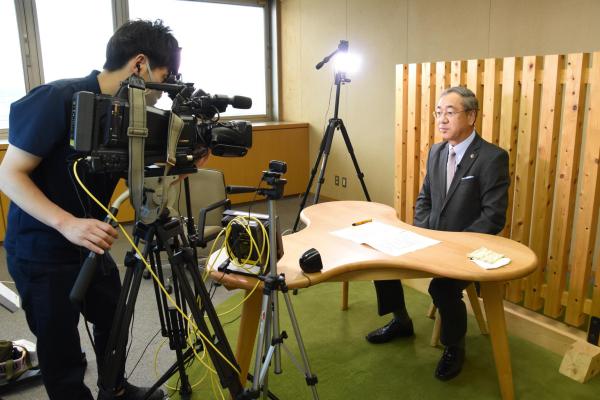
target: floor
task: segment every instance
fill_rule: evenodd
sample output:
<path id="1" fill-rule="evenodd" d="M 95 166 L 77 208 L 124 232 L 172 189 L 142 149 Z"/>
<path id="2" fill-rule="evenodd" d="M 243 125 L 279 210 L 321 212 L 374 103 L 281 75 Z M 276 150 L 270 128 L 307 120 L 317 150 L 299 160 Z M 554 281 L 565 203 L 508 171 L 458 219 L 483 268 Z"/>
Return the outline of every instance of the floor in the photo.
<path id="1" fill-rule="evenodd" d="M 130 382 L 140 386 L 151 386 L 160 375 L 158 371 L 162 371 L 174 361 L 174 353 L 165 346 L 159 330 L 158 315 L 154 288 L 151 280 L 142 280 L 139 294 L 137 298 L 136 306 L 126 370 Z M 0 339 L 12 340 L 25 339 L 35 342 L 35 338 L 28 329 L 23 312 L 19 310 L 13 314 L 0 307 L 1 328 Z M 34 377 L 32 380 L 0 392 L 0 399 L 9 400 L 16 400 L 25 399 L 29 400 L 48 399 L 40 379 Z M 299 210 L 300 202 L 300 196 L 294 196 L 275 201 L 275 207 L 284 234 L 290 232 Z M 85 382 L 95 395 L 96 389 L 97 369 L 95 363 L 95 356 L 82 320 L 79 327 L 83 351 L 85 352 L 88 362 L 85 378 Z M 129 244 L 121 234 L 112 250 L 113 257 L 119 263 L 129 248 Z M 14 285 L 10 283 L 11 279 L 7 271 L 4 249 L 0 247 L 0 280 L 14 290 Z M 217 305 L 233 294 L 222 288 L 217 288 L 212 302 Z M 251 208 L 252 212 L 267 213 L 267 201 L 260 201 L 253 204 Z M 249 204 L 234 206 L 235 209 L 248 210 Z M 124 268 L 121 264 L 119 268 L 123 277 Z"/>

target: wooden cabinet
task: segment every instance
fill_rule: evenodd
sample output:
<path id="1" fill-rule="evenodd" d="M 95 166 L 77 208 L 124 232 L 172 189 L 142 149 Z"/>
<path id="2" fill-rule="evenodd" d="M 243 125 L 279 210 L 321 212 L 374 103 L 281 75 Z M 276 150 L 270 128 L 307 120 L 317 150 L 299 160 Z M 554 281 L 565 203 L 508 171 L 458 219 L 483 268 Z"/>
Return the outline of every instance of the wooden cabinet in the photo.
<path id="1" fill-rule="evenodd" d="M 286 196 L 305 192 L 309 174 L 309 150 L 308 123 L 274 123 L 253 123 L 253 145 L 245 157 L 237 158 L 210 157 L 205 167 L 222 170 L 227 184 L 232 185 L 258 186 L 263 171 L 268 169 L 269 161 L 274 160 L 286 161 L 288 167 L 287 172 L 283 177 L 288 180 L 283 194 Z M 252 193 L 229 196 L 233 203 L 250 202 L 256 196 Z M 255 199 L 261 199 L 260 195 Z"/>

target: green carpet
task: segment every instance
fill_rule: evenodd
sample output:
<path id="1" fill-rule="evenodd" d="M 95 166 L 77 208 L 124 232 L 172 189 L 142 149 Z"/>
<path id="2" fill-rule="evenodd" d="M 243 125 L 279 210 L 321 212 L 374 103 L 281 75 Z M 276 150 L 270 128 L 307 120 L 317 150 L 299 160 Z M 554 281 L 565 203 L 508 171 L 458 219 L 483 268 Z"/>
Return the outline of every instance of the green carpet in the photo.
<path id="1" fill-rule="evenodd" d="M 443 399 L 499 399 L 500 395 L 489 337 L 480 334 L 475 319 L 469 316 L 467 339 L 467 357 L 462 373 L 450 382 L 439 382 L 433 374 L 442 349 L 430 347 L 429 342 L 434 322 L 425 316 L 430 302 L 430 297 L 410 288 L 405 289 L 407 305 L 415 326 L 416 338 L 396 340 L 388 344 L 372 345 L 365 341 L 364 336 L 369 331 L 386 323 L 388 319 L 377 316 L 374 288 L 370 282 L 354 282 L 350 284 L 349 311 L 340 311 L 341 295 L 341 283 L 322 284 L 302 291 L 296 296 L 291 296 L 307 351 L 312 371 L 318 376 L 317 390 L 321 399 Z M 534 344 L 515 337 L 509 337 L 516 399 L 579 399 L 600 399 L 600 379 L 596 377 L 586 384 L 580 384 L 558 373 L 561 357 Z M 313 395 L 285 350 L 282 354 L 283 371 L 281 375 L 270 374 L 269 388 L 279 399 L 311 399 Z M 285 342 L 300 363 L 299 354 L 284 302 L 280 300 L 282 327 L 291 337 Z M 193 399 L 209 399 L 216 398 L 208 382 L 194 389 Z M 239 319 L 224 327 L 234 350 Z M 196 382 L 205 368 L 196 362 L 189 370 L 191 383 Z M 239 302 L 240 297 L 234 296 L 220 306 L 219 310 L 225 310 Z M 223 318 L 223 324 L 236 318 L 232 316 Z"/>

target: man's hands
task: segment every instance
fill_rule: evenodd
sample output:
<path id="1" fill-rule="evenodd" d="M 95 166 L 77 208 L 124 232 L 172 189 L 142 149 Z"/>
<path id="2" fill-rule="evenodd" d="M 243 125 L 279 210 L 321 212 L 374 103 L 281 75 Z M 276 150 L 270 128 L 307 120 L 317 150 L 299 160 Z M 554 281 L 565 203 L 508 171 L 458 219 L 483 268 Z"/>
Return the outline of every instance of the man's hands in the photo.
<path id="1" fill-rule="evenodd" d="M 57 230 L 68 240 L 72 243 L 86 248 L 98 254 L 104 254 L 104 250 L 109 250 L 117 236 L 117 231 L 110 225 L 104 222 L 90 218 L 79 218 L 71 216 L 62 221 L 57 227 Z"/>

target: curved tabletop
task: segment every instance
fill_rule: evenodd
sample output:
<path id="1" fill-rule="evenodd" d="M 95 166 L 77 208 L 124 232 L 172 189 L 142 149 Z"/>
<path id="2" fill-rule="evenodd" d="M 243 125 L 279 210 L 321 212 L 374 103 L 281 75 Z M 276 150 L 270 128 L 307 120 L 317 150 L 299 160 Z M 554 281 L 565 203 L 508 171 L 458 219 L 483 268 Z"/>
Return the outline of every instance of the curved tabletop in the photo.
<path id="1" fill-rule="evenodd" d="M 301 231 L 283 238 L 284 255 L 278 263 L 278 273 L 285 273 L 288 288 L 305 287 L 328 281 L 375 280 L 413 278 L 439 276 L 481 282 L 481 291 L 486 313 L 501 394 L 504 400 L 514 400 L 514 391 L 503 305 L 504 281 L 523 277 L 534 271 L 538 260 L 532 250 L 517 242 L 498 236 L 474 233 L 433 231 L 414 227 L 398 220 L 394 209 L 386 205 L 371 202 L 353 201 L 336 201 L 314 205 L 305 209 L 301 216 L 307 227 Z M 391 256 L 364 245 L 333 235 L 333 231 L 351 227 L 352 223 L 370 219 L 374 220 L 422 235 L 440 241 L 437 244 L 399 256 Z M 256 335 L 263 296 L 261 291 L 250 291 L 256 284 L 256 279 L 238 275 L 226 275 L 220 272 L 212 272 L 212 278 L 224 283 L 227 287 L 247 289 L 250 293 L 244 304 L 238 338 L 236 357 L 243 377 L 247 376 Z M 511 264 L 493 270 L 485 270 L 468 259 L 467 254 L 481 247 L 485 247 L 511 258 Z M 309 248 L 316 248 L 320 253 L 324 268 L 320 273 L 305 274 L 301 271 L 298 259 Z"/>
<path id="2" fill-rule="evenodd" d="M 299 232 L 283 237 L 284 255 L 278 263 L 278 272 L 285 274 L 288 287 L 293 288 L 305 287 L 326 281 L 366 280 L 379 279 L 415 278 L 437 276 L 474 281 L 505 281 L 523 277 L 534 271 L 537 261 L 535 253 L 527 247 L 510 239 L 492 235 L 466 232 L 445 232 L 418 228 L 400 221 L 392 207 L 374 202 L 354 201 L 334 201 L 314 205 L 302 210 L 301 219 L 308 226 Z M 332 231 L 350 227 L 352 222 L 371 219 L 441 241 L 438 244 L 399 256 L 391 256 L 374 249 L 367 245 L 359 245 L 351 241 L 331 234 Z M 468 259 L 467 254 L 480 247 L 486 247 L 511 259 L 510 265 L 492 270 L 485 270 Z M 301 271 L 298 260 L 303 253 L 310 248 L 316 248 L 320 253 L 324 267 L 320 273 L 305 274 Z M 213 272 L 213 278 L 236 287 L 250 288 L 255 285 L 256 280 L 237 275 L 225 276 L 221 273 Z"/>

